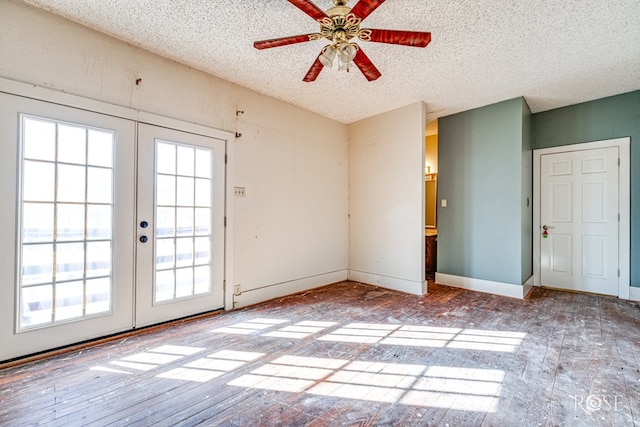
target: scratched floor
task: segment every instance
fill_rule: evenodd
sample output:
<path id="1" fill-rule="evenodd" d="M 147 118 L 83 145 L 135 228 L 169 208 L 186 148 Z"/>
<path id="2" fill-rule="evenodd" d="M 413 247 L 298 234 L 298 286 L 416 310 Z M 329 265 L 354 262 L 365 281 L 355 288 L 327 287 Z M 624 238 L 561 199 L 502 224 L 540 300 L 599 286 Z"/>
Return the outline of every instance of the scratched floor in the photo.
<path id="1" fill-rule="evenodd" d="M 52 425 L 57 426 L 191 426 L 195 425 L 254 426 L 366 426 L 370 425 L 515 426 L 632 426 L 640 423 L 640 305 L 613 298 L 537 289 L 523 301 L 430 284 L 428 296 L 418 297 L 349 282 L 345 282 L 234 312 L 184 323 L 0 371 L 0 426 Z"/>

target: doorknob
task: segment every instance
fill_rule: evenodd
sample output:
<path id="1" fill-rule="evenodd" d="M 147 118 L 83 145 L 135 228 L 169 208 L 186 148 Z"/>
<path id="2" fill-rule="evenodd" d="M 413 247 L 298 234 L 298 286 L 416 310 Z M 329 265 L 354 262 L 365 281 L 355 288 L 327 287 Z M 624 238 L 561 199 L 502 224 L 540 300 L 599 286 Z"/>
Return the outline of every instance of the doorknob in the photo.
<path id="1" fill-rule="evenodd" d="M 147 228 L 148 226 L 148 222 L 146 221 L 141 221 L 140 223 L 140 227 L 143 228 Z"/>
<path id="2" fill-rule="evenodd" d="M 148 241 L 148 237 L 144 235 L 139 238 L 139 239 L 141 243 L 146 243 Z"/>

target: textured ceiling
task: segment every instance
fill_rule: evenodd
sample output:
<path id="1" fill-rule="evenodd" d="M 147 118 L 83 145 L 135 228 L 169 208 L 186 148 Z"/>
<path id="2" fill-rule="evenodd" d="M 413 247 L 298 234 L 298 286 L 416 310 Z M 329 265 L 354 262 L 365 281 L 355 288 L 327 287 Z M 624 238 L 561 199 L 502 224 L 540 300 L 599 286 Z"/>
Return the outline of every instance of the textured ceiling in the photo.
<path id="1" fill-rule="evenodd" d="M 325 68 L 314 83 L 305 83 L 301 80 L 326 42 L 316 41 L 259 51 L 253 48 L 253 41 L 316 32 L 319 26 L 309 17 L 285 0 L 24 0 L 30 4 L 48 10 L 142 48 L 230 81 L 343 122 L 348 123 L 419 101 L 427 103 L 428 120 L 523 95 L 534 113 L 629 91 L 640 89 L 640 0 L 388 0 L 363 21 L 362 28 L 431 31 L 433 41 L 425 49 L 368 42 L 358 42 L 383 75 L 377 80 L 369 83 L 356 68 L 347 73 Z M 334 5 L 331 0 L 315 0 L 315 4 L 325 10 Z M 347 5 L 353 7 L 357 0 L 351 0 Z"/>

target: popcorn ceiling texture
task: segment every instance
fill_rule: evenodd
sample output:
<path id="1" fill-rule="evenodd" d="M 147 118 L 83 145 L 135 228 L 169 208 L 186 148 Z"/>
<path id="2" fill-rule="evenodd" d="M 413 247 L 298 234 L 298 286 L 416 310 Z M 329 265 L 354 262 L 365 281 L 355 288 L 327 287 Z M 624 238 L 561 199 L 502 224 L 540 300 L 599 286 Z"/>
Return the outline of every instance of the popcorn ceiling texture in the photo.
<path id="1" fill-rule="evenodd" d="M 443 116 L 524 95 L 533 113 L 640 89 L 640 0 L 387 0 L 364 21 L 362 28 L 431 31 L 433 40 L 425 49 L 357 41 L 383 75 L 377 81 L 368 82 L 356 68 L 347 73 L 325 68 L 314 83 L 303 83 L 302 78 L 326 42 L 316 41 L 258 51 L 252 41 L 316 32 L 319 26 L 304 13 L 284 0 L 24 0 L 29 3 L 170 59 L 345 123 L 349 123 L 419 101 L 426 102 L 429 122 Z M 332 0 L 314 0 L 324 11 L 333 5 Z M 348 6 L 353 7 L 357 0 L 350 0 Z"/>

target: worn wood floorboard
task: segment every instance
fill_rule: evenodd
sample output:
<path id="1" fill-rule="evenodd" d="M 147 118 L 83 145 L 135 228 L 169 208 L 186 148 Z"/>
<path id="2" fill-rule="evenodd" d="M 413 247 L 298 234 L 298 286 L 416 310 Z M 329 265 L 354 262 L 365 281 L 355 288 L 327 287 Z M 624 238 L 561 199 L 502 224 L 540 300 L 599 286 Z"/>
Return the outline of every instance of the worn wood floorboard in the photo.
<path id="1" fill-rule="evenodd" d="M 640 304 L 612 298 L 535 288 L 525 301 L 457 289 L 430 283 L 428 296 L 418 297 L 351 282 L 345 282 L 264 303 L 250 308 L 186 322 L 0 370 L 0 426 L 310 426 L 626 426 L 640 425 Z"/>

